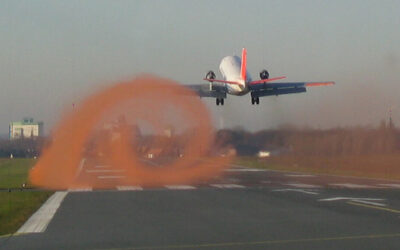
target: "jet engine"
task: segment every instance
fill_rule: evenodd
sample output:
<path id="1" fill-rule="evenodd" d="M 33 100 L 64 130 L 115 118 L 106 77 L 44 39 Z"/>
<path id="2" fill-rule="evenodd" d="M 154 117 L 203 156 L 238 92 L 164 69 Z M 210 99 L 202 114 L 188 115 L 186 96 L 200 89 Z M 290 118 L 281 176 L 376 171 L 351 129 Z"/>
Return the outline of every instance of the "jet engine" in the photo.
<path id="1" fill-rule="evenodd" d="M 266 71 L 265 69 L 260 72 L 260 77 L 262 80 L 267 79 L 269 78 L 269 74 L 267 70 Z"/>
<path id="2" fill-rule="evenodd" d="M 210 79 L 215 79 L 216 77 L 215 73 L 211 70 L 207 72 L 209 73 L 206 74 L 206 79 L 212 80 Z"/>

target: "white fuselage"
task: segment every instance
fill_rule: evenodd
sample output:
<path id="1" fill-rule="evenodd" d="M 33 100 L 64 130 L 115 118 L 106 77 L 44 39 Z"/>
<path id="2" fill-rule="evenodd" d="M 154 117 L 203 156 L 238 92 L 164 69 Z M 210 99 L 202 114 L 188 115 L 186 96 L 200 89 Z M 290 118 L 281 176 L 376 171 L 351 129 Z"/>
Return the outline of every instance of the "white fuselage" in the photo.
<path id="1" fill-rule="evenodd" d="M 228 94 L 235 95 L 243 95 L 248 93 L 249 91 L 247 83 L 251 81 L 251 78 L 248 72 L 246 70 L 246 79 L 241 79 L 241 58 L 237 56 L 227 56 L 222 59 L 219 69 L 224 79 L 225 80 L 240 83 L 238 84 L 226 84 Z"/>

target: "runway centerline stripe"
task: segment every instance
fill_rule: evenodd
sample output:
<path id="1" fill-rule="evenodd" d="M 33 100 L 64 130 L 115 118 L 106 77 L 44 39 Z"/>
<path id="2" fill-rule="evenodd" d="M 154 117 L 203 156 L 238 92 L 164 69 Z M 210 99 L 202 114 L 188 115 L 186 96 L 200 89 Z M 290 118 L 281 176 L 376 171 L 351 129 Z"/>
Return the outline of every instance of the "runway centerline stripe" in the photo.
<path id="1" fill-rule="evenodd" d="M 18 234 L 25 233 L 39 233 L 44 232 L 64 199 L 69 192 L 63 191 L 57 191 L 29 218 L 17 232 Z"/>

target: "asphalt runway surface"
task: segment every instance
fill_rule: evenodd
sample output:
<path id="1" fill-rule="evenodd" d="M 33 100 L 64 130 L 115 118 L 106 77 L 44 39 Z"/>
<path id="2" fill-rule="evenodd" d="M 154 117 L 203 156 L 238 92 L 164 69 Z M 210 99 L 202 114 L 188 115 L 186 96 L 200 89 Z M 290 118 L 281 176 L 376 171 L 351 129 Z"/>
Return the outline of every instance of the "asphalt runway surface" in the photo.
<path id="1" fill-rule="evenodd" d="M 167 186 L 155 189 L 148 189 L 140 187 L 118 187 L 114 190 L 104 191 L 85 189 L 69 191 L 58 209 L 53 217 L 44 232 L 36 233 L 17 234 L 0 238 L 0 249 L 400 249 L 400 182 L 383 180 L 305 174 L 249 169 L 235 166 L 225 172 L 224 176 L 196 186 L 190 185 Z"/>

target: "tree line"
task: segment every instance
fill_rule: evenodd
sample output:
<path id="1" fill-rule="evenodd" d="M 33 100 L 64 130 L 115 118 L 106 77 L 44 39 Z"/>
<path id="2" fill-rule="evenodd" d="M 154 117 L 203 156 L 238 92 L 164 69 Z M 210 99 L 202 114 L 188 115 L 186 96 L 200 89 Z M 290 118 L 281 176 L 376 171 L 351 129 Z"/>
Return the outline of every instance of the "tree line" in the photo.
<path id="1" fill-rule="evenodd" d="M 45 142 L 45 138 L 33 138 L 35 139 L 27 138 L 23 138 L 19 139 L 12 139 L 14 140 L 2 139 L 0 141 L 0 157 L 3 158 L 15 157 L 22 158 L 31 158 L 39 156 Z"/>
<path id="2" fill-rule="evenodd" d="M 324 129 L 299 129 L 292 126 L 283 127 L 278 129 L 264 130 L 253 133 L 242 130 L 221 130 L 217 132 L 216 140 L 218 145 L 229 145 L 235 148 L 239 155 L 254 155 L 261 150 L 266 150 L 276 154 L 309 155 L 324 156 L 347 155 L 386 154 L 400 153 L 400 131 L 393 126 L 382 122 L 380 126 L 376 127 L 356 127 Z"/>
<path id="3" fill-rule="evenodd" d="M 275 129 L 264 130 L 253 133 L 242 129 L 226 129 L 217 131 L 215 138 L 215 147 L 231 147 L 235 149 L 238 155 L 256 155 L 259 151 L 264 150 L 269 151 L 273 154 L 307 155 L 322 156 L 381 154 L 400 154 L 400 130 L 389 124 L 383 122 L 377 127 L 355 127 L 324 129 L 300 129 L 293 126 L 285 126 Z M 25 138 L 26 139 L 6 140 L 7 139 L 0 140 L 0 157 L 32 157 L 39 156 L 44 146 L 49 143 L 48 138 L 37 138 L 33 139 Z"/>

